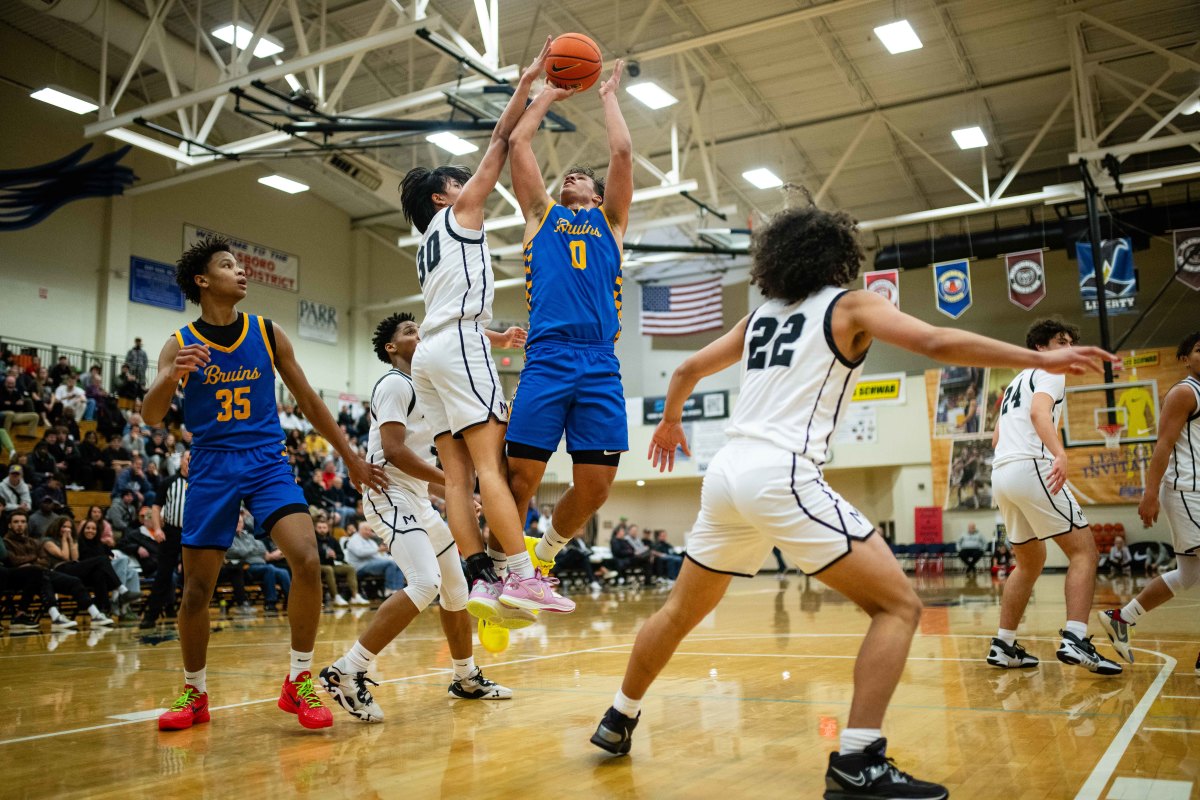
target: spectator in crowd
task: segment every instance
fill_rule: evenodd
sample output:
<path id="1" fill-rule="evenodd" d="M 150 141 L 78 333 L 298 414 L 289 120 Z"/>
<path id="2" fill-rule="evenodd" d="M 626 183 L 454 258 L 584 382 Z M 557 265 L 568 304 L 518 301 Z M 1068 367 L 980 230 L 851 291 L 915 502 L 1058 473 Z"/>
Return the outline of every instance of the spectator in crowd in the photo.
<path id="1" fill-rule="evenodd" d="M 128 364 L 122 365 L 120 376 L 116 390 L 116 395 L 120 398 L 131 402 L 141 400 L 145 392 L 143 384 L 138 381 Z"/>
<path id="2" fill-rule="evenodd" d="M 20 570 L 30 570 L 36 574 L 43 608 L 51 620 L 51 629 L 68 629 L 76 627 L 76 622 L 64 616 L 57 606 L 57 593 L 71 594 L 79 610 L 87 608 L 89 615 L 103 616 L 80 580 L 67 574 L 50 570 L 41 539 L 30 535 L 28 529 L 28 518 L 26 512 L 18 511 L 9 515 L 4 532 L 3 541 L 7 552 L 6 561 L 9 567 Z"/>
<path id="3" fill-rule="evenodd" d="M 34 402 L 34 409 L 40 416 L 44 425 L 50 425 L 55 423 L 61 415 L 62 406 L 55 394 L 55 390 L 50 382 L 47 369 L 42 367 L 35 373 L 31 392 Z"/>
<path id="4" fill-rule="evenodd" d="M 346 560 L 356 570 L 359 580 L 367 577 L 382 576 L 384 580 L 384 599 L 404 588 L 406 584 L 401 570 L 394 560 L 389 557 L 387 547 L 374 537 L 370 526 L 365 522 L 359 522 L 354 533 L 346 538 L 344 549 Z"/>
<path id="5" fill-rule="evenodd" d="M 58 426 L 61 438 L 74 443 L 79 443 L 82 439 L 76 417 L 73 409 L 65 407 L 59 419 Z"/>
<path id="6" fill-rule="evenodd" d="M 19 511 L 25 514 L 30 512 L 32 505 L 30 489 L 23 479 L 23 468 L 17 464 L 11 464 L 8 469 L 8 476 L 0 485 L 0 498 L 3 502 L 5 512 Z"/>
<path id="7" fill-rule="evenodd" d="M 122 443 L 125 449 L 133 456 L 141 456 L 144 458 L 147 456 L 146 447 L 147 442 L 141 425 L 137 423 L 132 423 L 129 430 L 122 438 Z"/>
<path id="8" fill-rule="evenodd" d="M 104 472 L 106 465 L 102 452 L 98 445 L 98 439 L 96 431 L 92 430 L 85 433 L 78 447 L 80 469 L 78 483 L 88 490 L 95 488 Z"/>
<path id="9" fill-rule="evenodd" d="M 0 423 L 0 451 L 8 455 L 9 464 L 15 459 L 16 452 L 15 445 L 8 430 Z M 6 415 L 0 411 L 0 418 L 6 418 Z"/>
<path id="10" fill-rule="evenodd" d="M 50 529 L 51 533 L 41 542 L 46 561 L 52 570 L 78 578 L 90 590 L 94 600 L 94 605 L 101 613 L 95 614 L 88 610 L 93 625 L 111 625 L 113 621 L 108 615 L 111 610 L 110 593 L 120 587 L 121 583 L 109 559 L 102 556 L 80 557 L 79 546 L 74 534 L 74 526 L 70 518 L 60 517 Z"/>
<path id="11" fill-rule="evenodd" d="M 12 374 L 16 374 L 17 388 L 24 394 L 31 397 L 36 387 L 36 378 L 37 372 L 40 367 L 39 359 L 34 355 L 29 363 L 24 369 L 16 368 Z"/>
<path id="12" fill-rule="evenodd" d="M 142 347 L 142 339 L 139 337 L 135 339 L 134 345 L 126 354 L 124 362 L 124 366 L 128 367 L 131 374 L 141 386 L 145 386 L 148 366 L 148 357 L 146 352 Z"/>
<path id="13" fill-rule="evenodd" d="M 138 507 L 133 490 L 127 488 L 122 490 L 117 501 L 113 502 L 107 513 L 106 518 L 111 525 L 115 536 L 119 542 L 130 530 L 136 530 L 139 524 Z"/>
<path id="14" fill-rule="evenodd" d="M 638 526 L 634 525 L 626 526 L 623 522 L 615 528 L 610 544 L 611 552 L 617 568 L 621 573 L 626 574 L 633 570 L 641 570 L 649 575 L 651 556 L 649 549 L 637 538 Z"/>
<path id="15" fill-rule="evenodd" d="M 107 535 L 109 537 L 113 537 L 113 529 L 111 525 L 107 520 L 105 516 L 105 509 L 98 505 L 92 504 L 88 509 L 85 519 L 90 519 L 97 523 L 98 528 L 103 536 Z"/>
<path id="16" fill-rule="evenodd" d="M 8 557 L 6 549 L 0 539 L 0 586 L 0 597 L 3 597 L 3 604 L 0 608 L 2 614 L 12 614 L 9 633 L 38 631 L 37 616 L 31 612 L 32 601 L 38 596 L 42 579 L 37 569 L 21 569 L 7 565 Z M 17 593 L 22 597 L 19 605 L 14 601 Z"/>
<path id="17" fill-rule="evenodd" d="M 64 477 L 70 482 L 73 492 L 82 489 L 78 481 L 81 471 L 80 456 L 76 445 L 70 438 L 65 428 L 60 425 L 47 429 L 43 439 L 55 465 L 55 473 Z"/>
<path id="18" fill-rule="evenodd" d="M 983 536 L 979 533 L 975 523 L 969 523 L 967 530 L 958 541 L 958 556 L 965 563 L 967 576 L 976 574 L 976 563 L 983 557 L 987 543 Z"/>
<path id="19" fill-rule="evenodd" d="M 538 513 L 537 526 L 540 535 L 544 535 L 551 523 L 553 511 L 553 507 L 549 504 L 542 504 Z"/>
<path id="20" fill-rule="evenodd" d="M 45 481 L 50 477 L 59 476 L 58 468 L 53 456 L 50 452 L 47 444 L 43 439 L 35 444 L 27 462 L 27 473 L 31 479 L 31 484 L 35 487 Z"/>
<path id="21" fill-rule="evenodd" d="M 148 577 L 153 577 L 157 574 L 159 547 L 160 541 L 156 536 L 157 531 L 152 528 L 151 507 L 147 504 L 138 510 L 138 526 L 126 531 L 120 542 L 120 550 L 132 559 L 140 566 L 142 574 Z"/>
<path id="22" fill-rule="evenodd" d="M 85 395 L 92 404 L 94 408 L 98 406 L 100 402 L 108 397 L 108 393 L 104 390 L 102 376 L 95 372 L 89 372 L 83 384 Z"/>
<path id="23" fill-rule="evenodd" d="M 34 487 L 32 494 L 34 507 L 41 507 L 46 499 L 50 500 L 51 507 L 56 514 L 70 514 L 67 504 L 66 494 L 61 481 L 55 476 L 51 476 L 42 483 Z"/>
<path id="24" fill-rule="evenodd" d="M 661 529 L 655 531 L 653 539 L 649 546 L 655 554 L 654 562 L 655 576 L 672 582 L 676 580 L 682 567 L 683 557 L 675 553 L 674 548 L 669 544 L 667 531 Z"/>
<path id="25" fill-rule="evenodd" d="M 109 438 L 106 446 L 102 452 L 103 468 L 101 475 L 104 490 L 110 490 L 114 488 L 117 474 L 129 466 L 132 459 L 130 452 L 125 449 L 120 438 L 114 436 Z"/>
<path id="26" fill-rule="evenodd" d="M 294 406 L 291 405 L 279 404 L 278 409 L 279 422 L 286 434 L 295 431 L 301 434 L 304 432 L 304 427 L 299 417 L 296 415 Z"/>
<path id="27" fill-rule="evenodd" d="M 154 485 L 144 469 L 142 456 L 135 453 L 132 457 L 130 465 L 120 472 L 116 479 L 112 493 L 114 498 L 129 489 L 133 492 L 138 505 L 153 504 L 155 497 Z"/>
<path id="28" fill-rule="evenodd" d="M 336 514 L 343 518 L 351 517 L 355 514 L 354 502 L 356 498 L 352 498 L 342 476 L 335 475 L 331 484 L 323 493 L 323 501 L 322 506 L 331 514 Z"/>
<path id="29" fill-rule="evenodd" d="M 171 433 L 167 433 L 164 439 L 164 455 L 161 466 L 161 470 L 164 478 L 170 478 L 175 476 L 179 472 L 180 462 L 185 451 L 182 446 Z"/>
<path id="30" fill-rule="evenodd" d="M 135 562 L 124 552 L 114 549 L 114 540 L 110 529 L 106 533 L 93 518 L 87 517 L 81 521 L 77 527 L 76 536 L 80 561 L 96 557 L 108 559 L 121 585 L 111 592 L 111 601 L 116 604 L 118 618 L 122 621 L 135 621 L 137 616 L 132 610 L 132 603 L 141 598 L 141 578 Z"/>
<path id="31" fill-rule="evenodd" d="M 599 591 L 602 587 L 600 580 L 608 577 L 608 570 L 604 567 L 593 564 L 591 560 L 592 550 L 586 543 L 582 537 L 573 537 L 556 557 L 554 569 L 555 573 L 582 573 L 586 575 L 590 588 L 594 591 Z"/>
<path id="32" fill-rule="evenodd" d="M 151 464 L 156 468 L 161 471 L 163 466 L 163 462 L 167 453 L 164 432 L 160 430 L 153 430 L 150 435 L 150 439 L 145 445 L 145 455 L 148 468 Z"/>
<path id="33" fill-rule="evenodd" d="M 261 582 L 264 598 L 264 607 L 267 612 L 276 612 L 278 608 L 277 604 L 281 591 L 285 599 L 290 590 L 291 574 L 276 563 L 283 561 L 283 554 L 277 549 L 269 550 L 263 541 L 255 538 L 249 531 L 239 515 L 235 537 L 227 552 L 227 558 L 234 564 L 247 564 L 246 577 Z"/>
<path id="34" fill-rule="evenodd" d="M 10 436 L 14 427 L 18 425 L 25 425 L 25 435 L 34 436 L 39 422 L 39 417 L 34 411 L 32 400 L 27 394 L 18 388 L 16 376 L 10 373 L 5 377 L 4 382 L 0 389 L 0 413 L 3 417 L 3 426 Z M 10 461 L 13 456 L 10 451 Z"/>
<path id="35" fill-rule="evenodd" d="M 51 385 L 56 388 L 63 384 L 67 376 L 75 374 L 75 370 L 71 367 L 68 357 L 64 355 L 58 356 L 56 364 L 49 369 L 49 377 Z"/>
<path id="36" fill-rule="evenodd" d="M 998 542 L 994 549 L 991 561 L 991 571 L 992 575 L 1002 579 L 1012 570 L 1012 554 L 1007 542 Z"/>
<path id="37" fill-rule="evenodd" d="M 54 396 L 64 409 L 69 408 L 73 409 L 77 420 L 84 420 L 91 419 L 91 412 L 94 408 L 94 403 L 90 403 L 82 387 L 78 385 L 77 377 L 72 372 L 68 372 L 63 381 L 54 390 Z"/>
<path id="38" fill-rule="evenodd" d="M 359 445 L 365 445 L 369 434 L 371 417 L 370 414 L 370 401 L 365 399 L 362 403 L 362 412 L 357 419 L 355 431 Z"/>
<path id="39" fill-rule="evenodd" d="M 29 533 L 32 537 L 39 538 L 49 535 L 50 528 L 58 519 L 59 515 L 53 495 L 48 493 L 43 493 L 35 502 L 36 510 L 27 516 Z"/>
<path id="40" fill-rule="evenodd" d="M 357 573 L 354 567 L 345 562 L 342 550 L 336 538 L 332 535 L 329 520 L 324 517 L 318 517 L 314 525 L 323 579 L 332 599 L 333 606 L 365 605 L 369 602 L 359 594 Z M 339 577 L 344 580 L 351 594 L 351 599 L 348 603 L 339 592 L 337 582 Z"/>
<path id="41" fill-rule="evenodd" d="M 1130 573 L 1133 561 L 1133 556 L 1123 536 L 1117 535 L 1109 551 L 1107 565 L 1110 571 L 1125 574 Z"/>

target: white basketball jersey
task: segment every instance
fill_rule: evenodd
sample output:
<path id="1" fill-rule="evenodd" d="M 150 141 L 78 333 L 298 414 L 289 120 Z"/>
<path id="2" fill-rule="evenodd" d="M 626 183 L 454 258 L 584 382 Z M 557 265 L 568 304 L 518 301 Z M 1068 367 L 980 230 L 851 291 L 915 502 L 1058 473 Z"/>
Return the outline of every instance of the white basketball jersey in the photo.
<path id="1" fill-rule="evenodd" d="M 832 336 L 832 315 L 835 304 L 846 291 L 830 286 L 795 304 L 771 299 L 750 315 L 743 350 L 741 390 L 726 434 L 730 436 L 763 440 L 807 458 L 818 466 L 824 464 L 839 416 L 848 404 L 864 360 L 851 361 L 839 352 Z"/>
<path id="2" fill-rule="evenodd" d="M 1032 422 L 1031 415 L 1034 393 L 1048 394 L 1053 400 L 1052 415 L 1053 428 L 1057 431 L 1065 397 L 1065 376 L 1052 374 L 1038 369 L 1026 369 L 1019 373 L 1006 389 L 1003 397 L 999 422 L 999 435 L 993 462 L 993 469 L 1007 463 L 1024 459 L 1049 459 L 1053 456 L 1047 451 Z"/>
<path id="3" fill-rule="evenodd" d="M 377 382 L 373 390 L 370 404 L 371 424 L 368 438 L 367 461 L 383 466 L 392 487 L 398 487 L 418 497 L 427 497 L 428 484 L 402 471 L 386 460 L 383 450 L 380 429 L 384 423 L 397 422 L 405 426 L 405 444 L 430 464 L 435 464 L 433 436 L 421 410 L 417 407 L 415 390 L 410 377 L 397 369 L 391 369 Z M 369 490 L 364 498 L 365 510 L 370 510 L 370 504 L 390 503 L 386 497 Z"/>
<path id="4" fill-rule="evenodd" d="M 1195 394 L 1197 407 L 1189 417 L 1181 431 L 1171 455 L 1164 477 L 1164 485 L 1175 491 L 1200 492 L 1200 436 L 1200 381 L 1190 375 L 1178 384 L 1188 387 Z"/>
<path id="5" fill-rule="evenodd" d="M 452 208 L 447 207 L 434 215 L 421 240 L 417 256 L 417 269 L 426 311 L 420 332 L 422 336 L 447 325 L 463 320 L 485 326 L 491 321 L 495 281 L 485 232 L 461 228 L 455 221 Z"/>

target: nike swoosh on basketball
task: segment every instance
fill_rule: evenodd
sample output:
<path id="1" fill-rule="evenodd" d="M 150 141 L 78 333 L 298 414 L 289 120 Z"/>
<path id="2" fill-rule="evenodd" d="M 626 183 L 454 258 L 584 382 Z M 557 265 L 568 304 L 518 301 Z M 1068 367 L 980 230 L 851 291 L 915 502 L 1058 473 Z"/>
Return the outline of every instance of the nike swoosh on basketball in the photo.
<path id="1" fill-rule="evenodd" d="M 556 73 L 567 70 L 567 69 L 571 69 L 574 65 L 560 66 L 556 65 L 551 67 L 551 71 Z"/>
<path id="2" fill-rule="evenodd" d="M 843 778 L 849 783 L 855 786 L 864 786 L 866 782 L 866 776 L 861 774 L 856 777 L 852 777 L 843 772 L 835 767 L 830 767 L 831 770 Z"/>

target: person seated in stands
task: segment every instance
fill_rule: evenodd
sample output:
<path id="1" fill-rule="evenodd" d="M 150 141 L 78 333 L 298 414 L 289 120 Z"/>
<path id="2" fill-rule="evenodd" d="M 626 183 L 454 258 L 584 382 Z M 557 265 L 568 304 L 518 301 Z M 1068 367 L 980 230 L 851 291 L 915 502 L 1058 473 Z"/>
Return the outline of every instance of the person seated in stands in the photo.
<path id="1" fill-rule="evenodd" d="M 114 436 L 109 439 L 105 448 L 101 451 L 104 464 L 101 476 L 103 485 L 106 490 L 110 490 L 114 488 L 118 472 L 128 467 L 132 459 L 130 452 L 124 448 L 120 438 Z"/>
<path id="2" fill-rule="evenodd" d="M 650 550 L 636 537 L 639 528 L 635 525 L 627 526 L 621 523 L 614 531 L 610 546 L 617 570 L 626 575 L 632 570 L 643 570 L 648 576 L 651 559 Z"/>
<path id="3" fill-rule="evenodd" d="M 295 413 L 294 405 L 278 404 L 278 416 L 281 428 L 285 431 L 285 434 L 289 434 L 293 431 L 302 434 L 304 429 L 300 420 Z"/>
<path id="4" fill-rule="evenodd" d="M 388 549 L 379 539 L 375 538 L 369 525 L 364 521 L 358 523 L 354 533 L 346 538 L 343 543 L 343 550 L 347 561 L 356 571 L 360 581 L 366 577 L 382 576 L 384 580 L 384 599 L 404 588 L 406 584 L 403 574 L 398 565 L 390 556 Z"/>
<path id="5" fill-rule="evenodd" d="M 106 531 L 93 519 L 89 517 L 82 520 L 77 526 L 76 537 L 80 561 L 99 556 L 108 559 L 121 584 L 111 592 L 111 599 L 117 606 L 117 615 L 120 621 L 135 621 L 138 617 L 132 609 L 132 604 L 141 599 L 141 578 L 135 561 L 124 552 L 115 549 L 111 528 Z"/>
<path id="6" fill-rule="evenodd" d="M 82 440 L 81 432 L 75 415 L 73 409 L 69 408 L 65 408 L 59 420 L 58 426 L 62 440 L 71 442 L 77 446 Z"/>
<path id="7" fill-rule="evenodd" d="M 128 433 L 122 437 L 122 443 L 125 449 L 134 456 L 141 455 L 144 459 L 147 455 L 146 448 L 147 441 L 142 428 L 140 424 L 135 423 L 130 426 Z"/>
<path id="8" fill-rule="evenodd" d="M 78 380 L 73 372 L 68 372 L 63 380 L 54 390 L 54 396 L 64 410 L 72 408 L 76 420 L 90 419 L 89 410 L 94 409 L 94 403 L 90 403 L 83 388 L 78 385 Z"/>
<path id="9" fill-rule="evenodd" d="M 47 450 L 54 462 L 56 474 L 75 484 L 79 475 L 79 456 L 77 448 L 61 426 L 55 426 L 47 429 L 42 441 L 46 444 Z"/>
<path id="10" fill-rule="evenodd" d="M 268 612 L 277 612 L 281 592 L 285 599 L 290 591 L 291 579 L 290 573 L 276 562 L 283 562 L 283 553 L 277 549 L 268 549 L 263 541 L 255 538 L 247 528 L 241 515 L 239 515 L 234 539 L 227 551 L 227 558 L 233 565 L 246 565 L 246 577 L 260 583 L 264 598 L 264 609 Z"/>
<path id="11" fill-rule="evenodd" d="M 7 550 L 0 543 L 0 565 L 0 585 L 0 595 L 3 599 L 3 604 L 0 608 L 0 615 L 11 615 L 9 633 L 38 631 L 37 616 L 31 612 L 32 602 L 38 597 L 42 579 L 37 569 L 23 569 L 7 566 Z M 21 598 L 20 603 L 15 602 L 17 593 Z"/>
<path id="12" fill-rule="evenodd" d="M 3 512 L 10 512 L 19 511 L 28 515 L 32 507 L 32 501 L 30 488 L 23 478 L 23 468 L 18 464 L 10 464 L 8 468 L 8 476 L 0 485 L 0 500 L 3 504 Z"/>
<path id="13" fill-rule="evenodd" d="M 655 553 L 654 566 L 657 577 L 664 578 L 672 582 L 677 579 L 683 563 L 683 557 L 675 553 L 668 540 L 667 530 L 658 529 L 654 533 L 654 537 L 650 545 L 651 550 Z"/>
<path id="14" fill-rule="evenodd" d="M 164 432 L 160 430 L 153 430 L 150 435 L 149 441 L 145 443 L 144 449 L 147 466 L 153 465 L 157 469 L 161 471 L 167 452 Z"/>
<path id="15" fill-rule="evenodd" d="M 9 374 L 4 379 L 4 383 L 0 387 L 0 416 L 11 446 L 11 436 L 16 425 L 24 426 L 24 435 L 29 436 L 35 435 L 39 417 L 33 410 L 32 400 L 18 388 L 15 374 Z M 15 453 L 15 449 L 10 446 L 9 451 L 10 463 Z"/>
<path id="16" fill-rule="evenodd" d="M 68 357 L 64 355 L 59 355 L 56 364 L 49 368 L 49 376 L 51 384 L 56 388 L 63 384 L 68 376 L 75 375 L 75 371 L 69 363 Z"/>
<path id="17" fill-rule="evenodd" d="M 153 503 L 156 497 L 154 485 L 145 471 L 142 457 L 135 453 L 132 458 L 129 466 L 120 472 L 116 479 L 113 490 L 113 497 L 117 496 L 128 490 L 133 492 L 139 506 Z"/>
<path id="18" fill-rule="evenodd" d="M 331 483 L 321 494 L 321 500 L 320 507 L 324 509 L 329 513 L 337 513 L 342 516 L 353 515 L 354 511 L 353 503 L 346 490 L 342 476 L 335 475 Z"/>
<path id="19" fill-rule="evenodd" d="M 1130 574 L 1133 561 L 1133 556 L 1123 536 L 1117 535 L 1114 540 L 1108 554 L 1107 566 L 1110 572 L 1125 574 Z"/>
<path id="20" fill-rule="evenodd" d="M 122 365 L 120 376 L 117 385 L 116 393 L 119 398 L 129 401 L 139 400 L 144 396 L 145 390 L 143 386 L 138 382 L 136 376 L 132 371 L 128 364 Z"/>
<path id="21" fill-rule="evenodd" d="M 29 391 L 34 407 L 34 411 L 38 413 L 43 425 L 49 426 L 56 423 L 61 414 L 62 408 L 54 393 L 54 389 L 49 380 L 48 370 L 41 366 L 33 375 L 32 382 Z"/>
<path id="22" fill-rule="evenodd" d="M 35 487 L 53 476 L 63 478 L 45 440 L 38 440 L 29 456 L 28 464 L 28 472 L 32 479 L 32 483 Z"/>
<path id="23" fill-rule="evenodd" d="M 142 574 L 148 578 L 156 576 L 158 565 L 158 557 L 160 540 L 150 531 L 151 519 L 151 506 L 147 505 L 138 509 L 138 525 L 133 528 L 127 529 L 120 542 L 120 549 L 140 566 Z"/>
<path id="24" fill-rule="evenodd" d="M 131 488 L 125 488 L 120 492 L 119 497 L 109 508 L 105 518 L 111 524 L 115 537 L 119 542 L 129 531 L 136 530 L 139 525 L 138 506 L 134 492 Z"/>
<path id="25" fill-rule="evenodd" d="M 334 606 L 365 605 L 369 602 L 359 594 L 357 573 L 354 567 L 345 562 L 344 554 L 337 540 L 332 534 L 329 520 L 323 516 L 317 516 L 314 526 L 323 580 L 330 594 Z M 337 582 L 339 577 L 344 580 L 351 595 L 349 603 L 339 592 Z"/>
<path id="26" fill-rule="evenodd" d="M 78 448 L 80 471 L 77 482 L 82 485 L 88 490 L 92 490 L 99 484 L 106 468 L 106 463 L 102 452 L 98 444 L 98 435 L 93 429 L 84 434 Z"/>
<path id="27" fill-rule="evenodd" d="M 94 600 L 93 606 L 99 609 L 99 614 L 89 611 L 93 625 L 112 625 L 112 619 L 108 616 L 112 608 L 110 593 L 122 586 L 109 558 L 98 555 L 81 558 L 78 542 L 75 537 L 73 521 L 66 517 L 59 517 L 41 543 L 45 562 L 52 571 L 69 575 L 79 579 L 90 591 Z"/>
<path id="28" fill-rule="evenodd" d="M 35 510 L 27 518 L 30 535 L 39 538 L 48 535 L 52 524 L 56 522 L 60 515 L 58 505 L 55 500 L 53 493 L 43 492 L 34 499 Z M 34 491 L 41 491 L 43 487 L 39 486 Z"/>
<path id="29" fill-rule="evenodd" d="M 976 575 L 976 564 L 983 556 L 986 549 L 987 542 L 979 532 L 975 523 L 969 523 L 967 530 L 960 538 L 957 544 L 959 557 L 966 566 L 966 575 Z"/>
<path id="30" fill-rule="evenodd" d="M 1003 578 L 1012 570 L 1012 554 L 1007 542 L 998 542 L 995 547 L 991 560 L 991 575 Z"/>
<path id="31" fill-rule="evenodd" d="M 556 574 L 581 573 L 586 575 L 590 588 L 595 591 L 599 591 L 602 587 L 601 581 L 609 577 L 609 571 L 602 565 L 593 564 L 591 560 L 592 550 L 586 543 L 581 535 L 570 539 L 567 544 L 556 557 L 554 570 Z"/>
<path id="32" fill-rule="evenodd" d="M 359 417 L 356 424 L 355 431 L 357 441 L 360 446 L 366 446 L 368 439 L 370 427 L 370 404 L 369 400 L 362 400 L 362 412 Z"/>
<path id="33" fill-rule="evenodd" d="M 44 552 L 41 538 L 30 536 L 28 529 L 28 517 L 25 511 L 17 511 L 8 515 L 3 534 L 3 540 L 7 553 L 6 562 L 9 567 L 20 570 L 28 570 L 36 576 L 38 591 L 42 599 L 42 608 L 50 619 L 52 629 L 66 629 L 76 627 L 76 622 L 64 616 L 58 608 L 57 593 L 70 594 L 75 601 L 77 613 L 83 613 L 85 608 L 94 618 L 103 616 L 80 580 L 63 572 L 51 571 Z M 32 582 L 33 578 L 24 578 Z"/>

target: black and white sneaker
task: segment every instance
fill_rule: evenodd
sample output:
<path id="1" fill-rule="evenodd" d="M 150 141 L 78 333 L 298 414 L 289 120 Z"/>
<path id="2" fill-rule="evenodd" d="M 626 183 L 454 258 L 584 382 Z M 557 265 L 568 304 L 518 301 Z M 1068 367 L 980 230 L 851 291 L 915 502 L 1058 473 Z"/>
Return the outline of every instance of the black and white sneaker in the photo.
<path id="1" fill-rule="evenodd" d="M 1107 610 L 1097 612 L 1099 623 L 1115 649 L 1128 663 L 1134 663 L 1134 656 L 1130 644 L 1130 624 L 1125 622 L 1121 616 L 1119 610 Z"/>
<path id="2" fill-rule="evenodd" d="M 1014 641 L 1013 645 L 1008 645 L 999 638 L 993 638 L 986 662 L 990 665 L 1003 668 L 1023 668 L 1038 667 L 1039 661 L 1035 656 L 1031 655 L 1018 643 Z"/>
<path id="3" fill-rule="evenodd" d="M 636 727 L 640 718 L 640 712 L 636 718 L 631 718 L 611 707 L 606 712 L 597 729 L 590 739 L 591 743 L 604 750 L 615 755 L 624 755 L 630 753 L 632 732 Z"/>
<path id="4" fill-rule="evenodd" d="M 365 672 L 351 674 L 342 671 L 335 664 L 322 669 L 319 676 L 321 683 L 328 694 L 344 709 L 355 718 L 365 723 L 376 723 L 384 721 L 384 713 L 374 700 L 367 684 L 378 686 L 376 682 L 368 678 Z"/>
<path id="5" fill-rule="evenodd" d="M 22 614 L 14 617 L 10 625 L 10 632 L 27 632 L 40 630 L 37 620 L 27 615 Z"/>
<path id="6" fill-rule="evenodd" d="M 1092 642 L 1092 637 L 1079 638 L 1064 629 L 1060 633 L 1062 640 L 1055 656 L 1063 663 L 1082 666 L 1095 673 L 1107 676 L 1121 674 L 1123 669 L 1120 665 L 1098 654 Z"/>
<path id="7" fill-rule="evenodd" d="M 846 754 L 831 753 L 826 778 L 825 800 L 941 800 L 950 796 L 943 786 L 920 780 L 900 770 L 890 758 L 886 757 L 886 738 L 876 740 L 862 752 Z"/>
<path id="8" fill-rule="evenodd" d="M 513 694 L 512 690 L 489 680 L 482 675 L 481 669 L 477 668 L 468 678 L 453 681 L 450 685 L 447 693 L 450 697 L 458 699 L 483 700 L 504 700 L 511 699 Z"/>

